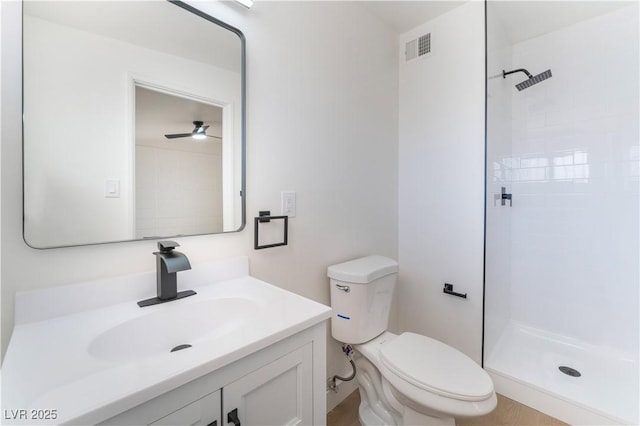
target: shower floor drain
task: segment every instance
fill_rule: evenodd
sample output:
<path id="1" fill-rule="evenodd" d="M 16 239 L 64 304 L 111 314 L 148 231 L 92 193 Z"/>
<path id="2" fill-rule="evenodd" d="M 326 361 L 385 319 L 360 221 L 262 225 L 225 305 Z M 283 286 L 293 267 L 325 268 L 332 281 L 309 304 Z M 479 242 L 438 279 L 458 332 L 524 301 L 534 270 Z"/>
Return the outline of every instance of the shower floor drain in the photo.
<path id="1" fill-rule="evenodd" d="M 567 375 L 574 377 L 580 377 L 581 375 L 581 373 L 577 370 L 570 367 L 564 366 L 560 366 L 559 369 L 561 372 Z"/>

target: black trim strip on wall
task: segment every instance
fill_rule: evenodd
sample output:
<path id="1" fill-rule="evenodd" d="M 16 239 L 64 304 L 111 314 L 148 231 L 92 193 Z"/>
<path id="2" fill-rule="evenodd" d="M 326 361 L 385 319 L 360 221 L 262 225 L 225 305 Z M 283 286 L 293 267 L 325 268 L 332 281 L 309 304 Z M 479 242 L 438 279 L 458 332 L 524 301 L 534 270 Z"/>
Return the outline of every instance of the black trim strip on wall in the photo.
<path id="1" fill-rule="evenodd" d="M 487 162 L 488 158 L 487 153 L 488 146 L 487 135 L 488 98 L 488 57 L 487 14 L 488 0 L 484 0 L 484 47 L 485 51 L 484 60 L 485 93 L 484 102 L 484 180 L 484 198 L 483 202 L 484 206 L 483 229 L 483 267 L 482 300 L 482 324 L 481 347 L 481 365 L 484 369 L 485 342 L 486 310 L 486 261 L 487 239 L 487 171 L 488 173 Z"/>

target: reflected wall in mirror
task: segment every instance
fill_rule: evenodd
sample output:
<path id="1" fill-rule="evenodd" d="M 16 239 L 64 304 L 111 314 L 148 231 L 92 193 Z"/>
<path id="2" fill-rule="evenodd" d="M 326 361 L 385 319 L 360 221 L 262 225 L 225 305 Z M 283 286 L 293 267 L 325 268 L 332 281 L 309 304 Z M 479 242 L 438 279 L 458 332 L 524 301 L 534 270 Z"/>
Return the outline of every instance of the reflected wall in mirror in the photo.
<path id="1" fill-rule="evenodd" d="M 244 227 L 244 38 L 240 32 L 184 4 L 161 1 L 122 2 L 24 1 L 23 62 L 24 239 L 31 247 L 44 248 L 235 231 Z"/>
<path id="2" fill-rule="evenodd" d="M 135 93 L 135 189 L 136 222 L 135 237 L 140 238 L 151 238 L 157 236 L 223 232 L 223 198 L 222 183 L 223 169 L 222 152 L 223 107 L 145 88 L 136 84 Z"/>

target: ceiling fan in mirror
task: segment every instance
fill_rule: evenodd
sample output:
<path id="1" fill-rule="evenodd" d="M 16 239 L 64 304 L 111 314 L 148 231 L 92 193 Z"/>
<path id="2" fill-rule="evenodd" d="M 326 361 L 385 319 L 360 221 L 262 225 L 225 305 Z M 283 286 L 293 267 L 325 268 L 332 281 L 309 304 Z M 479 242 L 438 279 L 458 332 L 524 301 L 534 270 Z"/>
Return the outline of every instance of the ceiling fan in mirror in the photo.
<path id="1" fill-rule="evenodd" d="M 209 137 L 209 138 L 222 139 L 221 137 L 209 135 L 206 134 L 206 130 L 211 126 L 205 125 L 203 121 L 192 121 L 195 127 L 191 133 L 169 134 L 165 134 L 165 137 L 168 139 L 191 137 L 198 140 L 203 140 Z"/>

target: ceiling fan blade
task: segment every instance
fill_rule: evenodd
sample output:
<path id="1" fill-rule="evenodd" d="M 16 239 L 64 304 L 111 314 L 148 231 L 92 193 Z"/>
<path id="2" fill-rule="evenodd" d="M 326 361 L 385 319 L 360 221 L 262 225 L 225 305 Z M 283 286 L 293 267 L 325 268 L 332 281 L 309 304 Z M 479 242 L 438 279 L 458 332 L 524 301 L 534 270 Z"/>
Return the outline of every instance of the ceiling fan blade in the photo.
<path id="1" fill-rule="evenodd" d="M 192 135 L 192 133 L 185 133 L 181 134 L 165 134 L 166 139 L 182 138 L 187 137 L 191 137 Z"/>
<path id="2" fill-rule="evenodd" d="M 217 139 L 221 140 L 224 138 L 217 136 L 209 135 L 205 135 L 208 137 Z"/>

